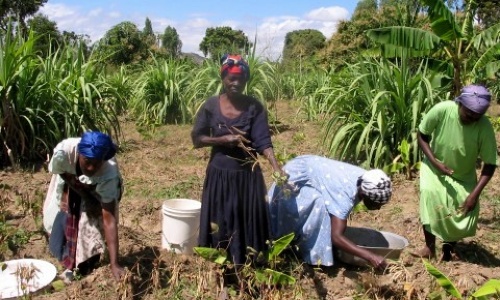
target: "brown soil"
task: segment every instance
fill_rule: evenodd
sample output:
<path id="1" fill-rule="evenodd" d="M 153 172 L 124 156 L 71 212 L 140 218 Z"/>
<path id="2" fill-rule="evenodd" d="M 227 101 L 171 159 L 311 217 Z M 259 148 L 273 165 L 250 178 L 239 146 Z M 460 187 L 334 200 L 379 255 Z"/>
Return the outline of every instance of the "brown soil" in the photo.
<path id="1" fill-rule="evenodd" d="M 152 134 L 140 134 L 131 121 L 123 121 L 124 137 L 118 157 L 125 182 L 126 189 L 120 208 L 120 261 L 129 271 L 129 283 L 118 284 L 113 280 L 105 259 L 93 273 L 68 285 L 61 291 L 48 290 L 34 295 L 35 299 L 217 299 L 220 289 L 218 282 L 218 267 L 198 257 L 171 254 L 161 249 L 161 201 L 170 198 L 184 198 L 199 199 L 209 150 L 193 150 L 189 134 L 192 126 L 172 125 L 160 127 Z M 396 233 L 407 238 L 411 244 L 401 255 L 401 262 L 383 274 L 371 269 L 340 264 L 329 268 L 317 268 L 300 264 L 297 260 L 287 256 L 291 264 L 296 267 L 293 276 L 298 279 L 296 287 L 261 289 L 261 299 L 391 299 L 423 299 L 431 294 L 442 293 L 435 281 L 426 271 L 421 260 L 410 256 L 409 252 L 423 246 L 423 237 L 418 218 L 418 178 L 409 180 L 397 175 L 394 179 L 394 195 L 391 201 L 379 211 L 355 213 L 349 223 L 353 226 L 364 226 Z M 450 262 L 432 261 L 434 265 L 450 278 L 465 296 L 488 280 L 500 276 L 499 221 L 498 213 L 500 209 L 500 179 L 497 173 L 486 188 L 481 203 L 481 216 L 477 235 L 460 242 L 457 247 L 462 260 Z M 7 223 L 34 232 L 26 245 L 17 251 L 3 253 L 6 259 L 27 257 L 47 260 L 57 264 L 48 252 L 45 237 L 39 232 L 41 220 L 41 207 L 50 176 L 42 167 L 35 171 L 0 170 L 0 200 L 8 217 Z M 321 127 L 319 123 L 305 121 L 297 113 L 297 104 L 280 102 L 278 106 L 278 119 L 282 122 L 276 126 L 277 132 L 273 138 L 277 153 L 281 155 L 324 154 L 321 142 Z M 271 178 L 269 165 L 263 161 L 264 170 L 269 184 Z M 230 289 L 229 298 L 253 298 L 250 296 L 234 296 L 235 292 Z"/>

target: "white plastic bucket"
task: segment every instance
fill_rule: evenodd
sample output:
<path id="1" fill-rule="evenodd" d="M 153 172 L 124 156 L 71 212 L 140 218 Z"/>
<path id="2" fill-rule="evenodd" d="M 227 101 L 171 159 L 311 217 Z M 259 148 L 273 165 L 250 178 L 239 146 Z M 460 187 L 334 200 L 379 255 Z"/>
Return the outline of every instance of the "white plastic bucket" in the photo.
<path id="1" fill-rule="evenodd" d="M 162 248 L 180 254 L 193 254 L 193 249 L 197 244 L 199 229 L 201 205 L 200 201 L 188 199 L 170 199 L 163 202 L 162 209 L 163 220 L 162 225 Z"/>

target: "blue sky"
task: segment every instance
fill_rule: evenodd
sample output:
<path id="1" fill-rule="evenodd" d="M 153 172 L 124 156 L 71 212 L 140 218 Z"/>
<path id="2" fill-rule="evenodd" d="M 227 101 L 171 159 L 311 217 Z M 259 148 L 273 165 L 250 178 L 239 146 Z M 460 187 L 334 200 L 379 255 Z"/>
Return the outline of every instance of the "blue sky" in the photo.
<path id="1" fill-rule="evenodd" d="M 162 33 L 167 26 L 171 26 L 176 29 L 183 44 L 182 52 L 192 52 L 200 54 L 199 45 L 205 34 L 205 30 L 210 27 L 229 26 L 237 30 L 242 30 L 252 42 L 257 33 L 257 52 L 260 56 L 273 59 L 278 58 L 282 51 L 284 38 L 287 32 L 302 29 L 316 29 L 320 31 L 328 38 L 335 32 L 337 21 L 349 19 L 357 3 L 357 0 L 301 0 L 289 1 L 275 0 L 223 1 L 208 0 L 204 1 L 196 0 L 165 1 L 155 0 L 104 1 L 90 0 L 83 1 L 65 0 L 50 0 L 41 8 L 40 12 L 56 22 L 60 31 L 73 31 L 79 34 L 88 34 L 94 42 L 102 37 L 111 27 L 123 21 L 133 21 L 142 31 L 146 17 L 150 19 L 155 32 Z"/>

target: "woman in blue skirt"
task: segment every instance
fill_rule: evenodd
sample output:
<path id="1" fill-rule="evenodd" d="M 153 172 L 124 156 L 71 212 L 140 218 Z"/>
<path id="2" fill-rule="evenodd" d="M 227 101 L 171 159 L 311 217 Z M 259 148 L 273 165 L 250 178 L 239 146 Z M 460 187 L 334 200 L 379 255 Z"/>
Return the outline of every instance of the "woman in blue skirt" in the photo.
<path id="1" fill-rule="evenodd" d="M 242 93 L 250 77 L 249 65 L 238 55 L 224 55 L 221 59 L 220 75 L 223 83 L 223 90 L 221 94 L 207 99 L 197 114 L 194 127 L 191 134 L 195 148 L 208 147 L 212 148 L 203 189 L 199 239 L 199 245 L 203 247 L 222 248 L 227 250 L 228 257 L 236 266 L 255 260 L 249 256 L 249 247 L 258 252 L 262 252 L 268 249 L 266 242 L 269 238 L 269 226 L 266 199 L 266 187 L 262 171 L 256 159 L 258 154 L 264 155 L 270 162 L 274 171 L 282 172 L 274 154 L 268 122 L 266 108 L 256 99 Z"/>

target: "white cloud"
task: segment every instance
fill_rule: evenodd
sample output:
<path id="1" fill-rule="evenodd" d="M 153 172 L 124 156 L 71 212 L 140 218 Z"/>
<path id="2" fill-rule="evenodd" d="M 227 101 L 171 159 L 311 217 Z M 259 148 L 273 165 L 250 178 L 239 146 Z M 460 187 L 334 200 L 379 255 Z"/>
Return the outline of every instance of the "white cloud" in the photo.
<path id="1" fill-rule="evenodd" d="M 75 8 L 69 7 L 65 5 L 61 4 L 54 4 L 46 3 L 40 10 L 41 13 L 45 15 L 49 16 L 50 19 L 59 19 L 70 18 L 75 15 L 77 14 Z"/>
<path id="2" fill-rule="evenodd" d="M 115 11 L 113 12 L 108 13 L 108 16 L 112 18 L 119 18 L 121 16 L 120 12 Z"/>
<path id="3" fill-rule="evenodd" d="M 258 37 L 257 44 L 257 52 L 263 57 L 273 59 L 278 59 L 282 52 L 284 44 L 284 39 L 287 33 L 295 30 L 310 29 L 315 29 L 320 31 L 328 40 L 336 30 L 338 22 L 349 18 L 349 12 L 344 8 L 336 6 L 335 7 L 319 8 L 306 13 L 305 17 L 289 16 L 283 16 L 265 19 L 260 25 L 257 30 Z"/>
<path id="4" fill-rule="evenodd" d="M 335 31 L 337 23 L 349 17 L 349 12 L 345 8 L 337 6 L 323 7 L 307 12 L 302 16 L 276 16 L 264 19 L 247 21 L 226 20 L 215 23 L 209 20 L 207 14 L 197 14 L 186 20 L 173 20 L 150 17 L 154 31 L 162 33 L 167 26 L 173 26 L 177 31 L 183 44 L 182 52 L 194 52 L 200 54 L 199 47 L 207 28 L 219 26 L 228 26 L 244 32 L 252 43 L 257 33 L 257 53 L 263 57 L 273 59 L 279 58 L 283 48 L 285 35 L 289 32 L 302 29 L 316 29 L 322 32 L 328 40 Z M 41 12 L 57 23 L 59 30 L 73 31 L 79 34 L 88 34 L 93 42 L 101 38 L 111 27 L 123 21 L 130 21 L 136 23 L 139 29 L 143 28 L 146 16 L 136 15 L 129 15 L 125 16 L 114 8 L 105 14 L 106 9 L 99 7 L 85 12 L 81 7 L 58 4 L 52 4 L 48 2 L 41 8 Z"/>
<path id="5" fill-rule="evenodd" d="M 103 10 L 102 8 L 96 8 L 98 9 L 94 9 L 89 12 L 89 16 L 92 17 L 96 17 L 100 15 Z"/>
<path id="6" fill-rule="evenodd" d="M 341 20 L 347 19 L 349 17 L 349 13 L 347 9 L 346 9 L 342 7 L 335 6 L 331 7 L 322 7 L 311 11 L 305 16 L 309 19 L 322 22 L 337 22 Z"/>

